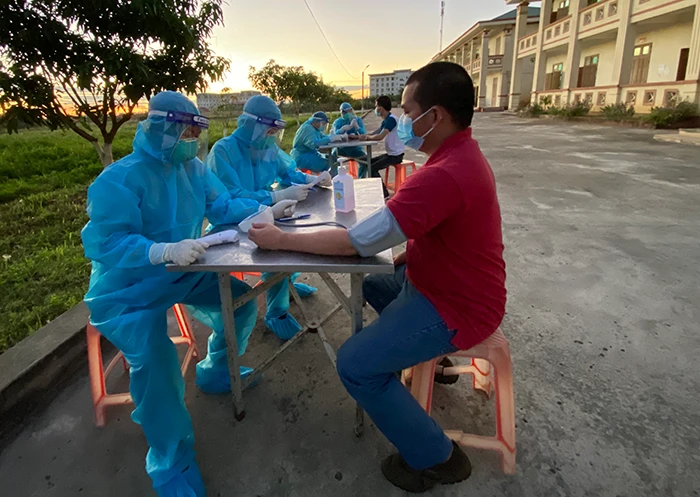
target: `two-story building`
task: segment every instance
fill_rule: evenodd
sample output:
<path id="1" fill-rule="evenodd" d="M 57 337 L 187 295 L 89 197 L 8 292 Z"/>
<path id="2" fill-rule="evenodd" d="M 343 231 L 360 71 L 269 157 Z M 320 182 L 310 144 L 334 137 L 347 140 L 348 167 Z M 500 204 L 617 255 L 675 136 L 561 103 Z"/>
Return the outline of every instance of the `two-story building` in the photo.
<path id="1" fill-rule="evenodd" d="M 477 30 L 486 31 L 489 39 L 501 33 L 492 27 L 499 18 L 479 23 L 432 60 L 452 60 L 466 66 L 479 89 L 478 107 L 516 108 L 524 101 L 541 102 L 547 96 L 556 107 L 587 100 L 596 111 L 608 104 L 624 103 L 634 107 L 637 112 L 648 112 L 653 106 L 665 106 L 685 100 L 700 104 L 700 0 L 544 0 L 540 2 L 539 19 L 533 20 L 533 9 L 527 1 L 506 0 L 506 4 L 518 4 L 517 11 L 506 14 L 512 22 L 502 28 L 505 41 L 503 52 L 504 66 L 499 75 L 486 64 L 474 65 L 474 50 L 464 49 L 465 38 L 472 32 L 478 38 Z M 500 50 L 482 36 L 481 53 L 488 51 L 490 62 Z M 470 64 L 465 63 L 463 58 L 468 52 L 471 56 Z M 482 71 L 485 65 L 488 72 L 486 78 Z M 505 82 L 509 82 L 509 90 L 505 91 Z M 511 43 L 511 55 L 507 54 Z M 458 48 L 463 50 L 460 58 Z"/>
<path id="2" fill-rule="evenodd" d="M 549 96 L 555 105 L 571 104 L 580 101 L 588 101 L 595 110 L 608 104 L 623 103 L 633 106 L 637 112 L 647 112 L 654 106 L 665 106 L 684 100 L 699 102 L 700 56 L 700 0 L 544 0 L 541 4 L 540 22 L 537 33 L 522 33 L 517 38 L 514 70 L 535 61 L 531 100 L 535 102 Z M 510 106 L 516 106 L 523 94 L 512 88 Z M 527 2 L 521 2 L 518 9 L 521 16 L 528 7 Z M 506 0 L 513 5 L 518 0 Z"/>
<path id="3" fill-rule="evenodd" d="M 482 109 L 504 109 L 508 107 L 509 93 L 512 81 L 512 63 L 514 55 L 514 33 L 518 13 L 525 12 L 526 18 L 523 29 L 524 34 L 537 33 L 540 14 L 539 8 L 527 7 L 523 11 L 515 10 L 490 20 L 478 22 L 432 59 L 431 61 L 450 61 L 460 64 L 468 71 L 474 82 L 476 94 L 475 106 Z M 522 64 L 521 70 L 526 74 L 518 84 L 523 85 L 523 91 L 529 92 L 532 79 L 534 61 L 528 64 Z"/>

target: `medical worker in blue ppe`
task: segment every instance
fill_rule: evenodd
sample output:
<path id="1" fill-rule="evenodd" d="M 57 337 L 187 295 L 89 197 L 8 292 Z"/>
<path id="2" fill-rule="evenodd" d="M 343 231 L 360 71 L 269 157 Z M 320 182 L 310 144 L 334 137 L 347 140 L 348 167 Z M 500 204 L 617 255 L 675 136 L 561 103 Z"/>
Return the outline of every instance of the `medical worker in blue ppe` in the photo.
<path id="1" fill-rule="evenodd" d="M 341 116 L 333 122 L 333 130 L 334 134 L 362 135 L 366 134 L 366 130 L 362 118 L 356 116 L 350 103 L 345 102 L 340 105 Z M 337 147 L 336 152 L 338 156 L 362 160 L 366 160 L 366 154 L 364 149 L 359 146 Z M 366 176 L 367 170 L 367 165 L 360 162 L 358 172 L 358 177 L 362 178 Z"/>
<path id="2" fill-rule="evenodd" d="M 207 166 L 222 182 L 233 197 L 253 200 L 259 204 L 276 206 L 285 201 L 303 201 L 308 196 L 310 183 L 318 178 L 297 171 L 297 165 L 291 157 L 279 148 L 279 143 L 286 124 L 282 119 L 280 109 L 271 98 L 262 95 L 250 98 L 244 106 L 243 113 L 238 119 L 238 127 L 231 135 L 220 140 L 214 145 L 207 158 Z M 301 330 L 301 326 L 292 315 L 288 313 L 290 295 L 287 280 L 284 280 L 268 290 L 266 295 L 267 307 L 265 319 L 266 326 L 281 339 L 289 339 Z M 293 283 L 300 296 L 306 296 L 316 291 L 313 287 L 300 283 Z M 321 186 L 332 186 L 330 175 L 326 174 L 320 181 Z M 262 279 L 267 281 L 274 273 L 262 273 Z M 274 183 L 279 183 L 282 188 L 273 191 Z M 292 275 L 293 282 L 299 273 Z"/>
<path id="3" fill-rule="evenodd" d="M 291 155 L 296 162 L 299 168 L 317 172 L 327 171 L 329 168 L 328 154 L 321 154 L 318 150 L 319 147 L 333 142 L 348 141 L 347 135 L 336 135 L 330 136 L 325 134 L 324 131 L 329 122 L 328 117 L 324 112 L 316 112 L 303 124 L 300 126 L 295 135 Z M 330 172 L 331 176 L 337 175 L 337 156 L 332 153 L 332 166 L 330 166 Z"/>
<path id="4" fill-rule="evenodd" d="M 234 199 L 220 182 L 196 156 L 208 127 L 208 119 L 200 115 L 195 105 L 182 94 L 168 91 L 157 94 L 150 100 L 148 118 L 139 124 L 133 143 L 133 152 L 105 169 L 88 189 L 87 209 L 89 220 L 82 233 L 85 254 L 92 262 L 92 273 L 85 301 L 91 313 L 90 322 L 123 353 L 130 366 L 130 390 L 135 407 L 131 418 L 142 427 L 150 448 L 146 457 L 146 469 L 159 496 L 202 497 L 205 492 L 193 449 L 194 439 L 191 420 L 184 402 L 184 385 L 176 350 L 167 333 L 166 311 L 177 303 L 187 304 L 193 316 L 212 329 L 207 358 L 197 365 L 197 384 L 206 391 L 225 392 L 230 388 L 217 276 L 212 273 L 166 272 L 166 263 L 189 265 L 207 249 L 206 243 L 199 242 L 204 218 L 220 223 L 235 223 L 258 210 L 259 204 L 251 199 Z M 239 351 L 243 355 L 257 318 L 256 302 L 252 300 L 234 313 Z M 250 290 L 246 283 L 231 278 L 232 295 L 238 296 Z"/>

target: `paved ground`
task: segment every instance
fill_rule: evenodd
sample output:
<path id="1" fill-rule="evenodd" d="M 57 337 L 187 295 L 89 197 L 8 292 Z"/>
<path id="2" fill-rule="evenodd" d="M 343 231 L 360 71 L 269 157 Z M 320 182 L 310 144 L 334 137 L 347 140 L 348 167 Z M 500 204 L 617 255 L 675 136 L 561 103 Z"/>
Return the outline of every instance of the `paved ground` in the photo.
<path id="1" fill-rule="evenodd" d="M 470 449 L 475 472 L 467 483 L 434 490 L 432 496 L 680 496 L 700 495 L 700 369 L 697 364 L 699 311 L 700 249 L 698 242 L 700 202 L 700 158 L 696 148 L 655 142 L 651 131 L 523 120 L 495 114 L 477 116 L 474 132 L 496 173 L 503 212 L 509 291 L 508 314 L 502 326 L 511 343 L 514 364 L 518 447 L 518 474 L 510 478 L 502 476 L 496 455 Z M 373 426 L 360 441 L 352 435 L 353 406 L 313 336 L 308 336 L 271 369 L 261 384 L 246 394 L 248 416 L 243 423 L 232 423 L 228 396 L 207 397 L 194 388 L 192 370 L 187 377 L 187 399 L 194 419 L 199 461 L 211 496 L 403 496 L 382 479 L 377 462 L 392 449 Z M 142 466 L 146 443 L 128 416 L 129 407 L 113 409 L 107 427 L 98 430 L 92 423 L 87 376 L 79 378 L 0 455 L 0 486 L 5 496 L 97 496 L 152 495 Z M 468 380 L 451 387 L 437 386 L 434 414 L 442 426 L 489 434 L 494 421 L 491 403 L 470 391 Z M 251 365 L 278 343 L 275 337 L 258 327 L 247 360 Z M 328 331 L 337 346 L 347 337 L 348 319 L 337 316 Z M 320 307 L 331 301 L 328 290 L 315 298 Z M 201 329 L 198 336 L 203 345 L 207 334 Z"/>

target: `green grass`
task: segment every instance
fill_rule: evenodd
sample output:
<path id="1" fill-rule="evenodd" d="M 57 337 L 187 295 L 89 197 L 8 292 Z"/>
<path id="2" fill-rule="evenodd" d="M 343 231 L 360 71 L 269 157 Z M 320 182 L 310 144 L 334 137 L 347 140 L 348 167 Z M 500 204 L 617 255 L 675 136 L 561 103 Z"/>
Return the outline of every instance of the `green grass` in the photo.
<path id="1" fill-rule="evenodd" d="M 79 232 L 87 221 L 85 206 L 87 187 L 102 169 L 95 150 L 88 142 L 71 132 L 32 129 L 11 135 L 0 134 L 0 296 L 0 354 L 81 301 L 87 288 L 90 274 L 90 263 L 84 256 Z M 131 122 L 121 129 L 115 141 L 113 151 L 115 160 L 130 153 L 136 124 Z M 288 126 L 283 137 L 282 147 L 289 152 L 297 126 L 293 116 L 285 116 Z M 216 117 L 211 123 L 209 135 L 210 147 L 223 136 L 224 120 Z M 228 134 L 235 130 L 235 119 L 229 119 Z"/>

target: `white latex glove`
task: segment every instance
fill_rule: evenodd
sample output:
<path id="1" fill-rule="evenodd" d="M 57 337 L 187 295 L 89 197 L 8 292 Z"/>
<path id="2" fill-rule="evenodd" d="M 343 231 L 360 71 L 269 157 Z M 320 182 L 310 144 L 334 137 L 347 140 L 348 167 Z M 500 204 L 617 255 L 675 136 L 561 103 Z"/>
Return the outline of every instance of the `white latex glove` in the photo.
<path id="1" fill-rule="evenodd" d="M 339 133 L 345 133 L 351 130 L 353 127 L 352 123 L 343 126 L 339 129 Z"/>
<path id="2" fill-rule="evenodd" d="M 159 264 L 167 262 L 171 262 L 181 266 L 186 266 L 196 261 L 200 256 L 204 254 L 209 245 L 208 243 L 191 239 L 187 239 L 176 243 L 157 243 L 152 246 L 149 252 L 149 258 L 152 264 Z"/>
<path id="3" fill-rule="evenodd" d="M 331 187 L 332 185 L 332 179 L 330 173 L 327 171 L 323 171 L 319 176 L 318 182 L 317 184 L 323 187 Z"/>
<path id="4" fill-rule="evenodd" d="M 294 185 L 285 189 L 277 191 L 272 192 L 272 198 L 274 205 L 283 200 L 288 200 L 301 201 L 305 200 L 308 196 L 310 185 Z"/>
<path id="5" fill-rule="evenodd" d="M 360 129 L 359 128 L 359 125 L 357 119 L 358 118 L 353 118 L 352 122 L 351 123 L 351 127 L 356 130 Z"/>
<path id="6" fill-rule="evenodd" d="M 288 217 L 294 214 L 297 201 L 295 200 L 282 200 L 271 207 L 272 212 L 275 219 L 279 219 L 283 217 Z"/>
<path id="7" fill-rule="evenodd" d="M 332 143 L 343 142 L 347 141 L 348 139 L 346 134 L 338 134 L 330 137 Z"/>

